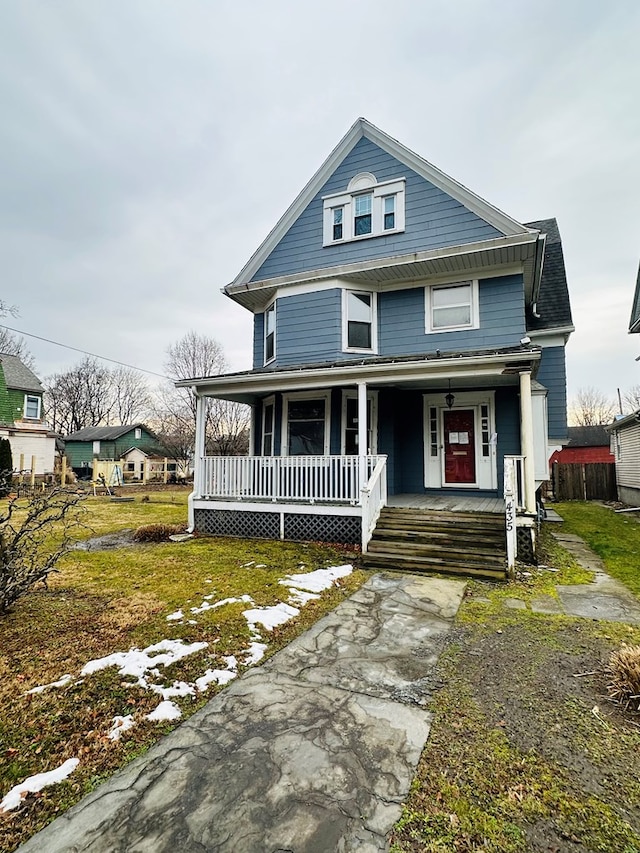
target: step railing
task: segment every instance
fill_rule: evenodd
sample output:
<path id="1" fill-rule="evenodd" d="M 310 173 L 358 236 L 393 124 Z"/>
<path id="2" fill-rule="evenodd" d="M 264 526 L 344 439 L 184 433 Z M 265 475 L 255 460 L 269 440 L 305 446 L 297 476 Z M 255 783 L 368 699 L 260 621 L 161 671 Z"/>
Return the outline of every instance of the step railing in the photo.
<path id="1" fill-rule="evenodd" d="M 367 482 L 363 487 L 361 491 L 362 521 L 362 552 L 366 554 L 368 545 L 383 507 L 387 505 L 387 473 L 386 466 L 387 456 L 380 456 Z"/>

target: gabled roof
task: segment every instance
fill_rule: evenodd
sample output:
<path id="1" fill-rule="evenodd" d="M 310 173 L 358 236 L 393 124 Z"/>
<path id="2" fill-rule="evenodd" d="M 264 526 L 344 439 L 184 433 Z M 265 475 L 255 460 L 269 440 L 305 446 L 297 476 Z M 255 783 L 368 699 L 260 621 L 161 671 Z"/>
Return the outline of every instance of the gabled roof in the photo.
<path id="1" fill-rule="evenodd" d="M 640 333 L 640 266 L 639 266 L 633 303 L 629 327 L 629 333 Z"/>
<path id="2" fill-rule="evenodd" d="M 234 280 L 223 289 L 229 295 L 232 289 L 249 282 L 273 250 L 340 164 L 362 138 L 366 138 L 397 159 L 463 205 L 506 236 L 525 235 L 529 229 L 495 207 L 363 118 L 358 118 L 350 129 L 294 201 Z"/>
<path id="3" fill-rule="evenodd" d="M 546 236 L 540 287 L 535 308 L 535 314 L 528 312 L 527 321 L 527 331 L 533 331 L 573 327 L 561 238 L 556 219 L 551 218 L 538 221 L 526 223 L 527 227 L 539 231 Z"/>
<path id="4" fill-rule="evenodd" d="M 113 426 L 87 427 L 73 433 L 65 437 L 65 442 L 74 441 L 86 442 L 93 441 L 113 441 L 124 436 L 138 428 L 144 429 L 147 434 L 155 438 L 155 434 L 143 423 L 135 423 L 137 424 Z"/>
<path id="5" fill-rule="evenodd" d="M 27 367 L 17 356 L 0 353 L 0 364 L 4 375 L 7 388 L 42 394 L 44 390 L 39 380 L 30 368 Z"/>
<path id="6" fill-rule="evenodd" d="M 582 426 L 568 427 L 567 431 L 568 437 L 568 441 L 565 447 L 597 447 L 604 446 L 608 447 L 610 443 L 610 439 L 605 425 L 590 425 L 588 426 Z"/>

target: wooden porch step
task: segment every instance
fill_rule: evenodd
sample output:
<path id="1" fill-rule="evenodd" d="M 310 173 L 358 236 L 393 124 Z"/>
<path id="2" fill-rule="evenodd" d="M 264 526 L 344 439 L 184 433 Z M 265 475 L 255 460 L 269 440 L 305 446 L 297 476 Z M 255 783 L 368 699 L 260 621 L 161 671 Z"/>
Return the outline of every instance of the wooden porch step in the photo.
<path id="1" fill-rule="evenodd" d="M 407 571 L 440 572 L 502 580 L 506 580 L 506 544 L 505 521 L 501 514 L 486 512 L 466 512 L 385 507 L 382 511 L 368 547 L 364 562 L 368 567 Z"/>

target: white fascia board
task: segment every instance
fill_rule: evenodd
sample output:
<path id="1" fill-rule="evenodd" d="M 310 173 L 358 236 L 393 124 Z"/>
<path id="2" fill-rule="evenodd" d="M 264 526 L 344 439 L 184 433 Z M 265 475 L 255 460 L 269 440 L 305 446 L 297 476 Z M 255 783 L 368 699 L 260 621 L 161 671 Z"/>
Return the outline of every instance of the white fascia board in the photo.
<path id="1" fill-rule="evenodd" d="M 552 328 L 541 330 L 535 330 L 526 332 L 527 336 L 539 346 L 544 348 L 562 346 L 566 344 L 571 333 L 575 331 L 574 325 L 567 325 L 565 326 Z"/>
<path id="2" fill-rule="evenodd" d="M 439 378 L 445 379 L 499 376 L 511 365 L 540 359 L 540 351 L 525 351 L 517 353 L 464 356 L 405 362 L 346 365 L 335 364 L 325 367 L 246 374 L 242 376 L 223 376 L 177 382 L 176 387 L 191 387 L 194 394 L 202 396 L 214 396 L 223 399 L 228 395 L 269 393 L 275 390 L 282 391 L 304 390 L 354 385 L 359 381 L 370 382 L 379 385 Z"/>
<path id="3" fill-rule="evenodd" d="M 419 252 L 376 259 L 312 270 L 305 272 L 285 275 L 263 280 L 228 285 L 224 292 L 230 297 L 243 304 L 242 294 L 264 290 L 271 293 L 276 288 L 349 276 L 355 274 L 406 265 L 409 269 L 412 264 L 441 260 L 486 251 L 506 249 L 516 246 L 533 246 L 537 241 L 537 232 L 528 232 L 523 234 Z M 407 276 L 411 278 L 409 270 Z"/>
<path id="4" fill-rule="evenodd" d="M 361 138 L 365 137 L 446 193 L 506 236 L 522 234 L 538 234 L 507 215 L 363 118 L 359 118 L 353 125 L 295 199 L 236 277 L 224 290 L 249 281 L 332 174 Z"/>

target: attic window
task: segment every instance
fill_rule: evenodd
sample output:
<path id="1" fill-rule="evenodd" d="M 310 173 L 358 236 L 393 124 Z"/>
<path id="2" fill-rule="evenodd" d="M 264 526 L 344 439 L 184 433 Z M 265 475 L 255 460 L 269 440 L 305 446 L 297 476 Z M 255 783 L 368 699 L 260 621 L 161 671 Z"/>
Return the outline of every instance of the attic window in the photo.
<path id="1" fill-rule="evenodd" d="M 25 395 L 24 412 L 24 418 L 36 420 L 40 419 L 41 398 L 34 395 Z"/>
<path id="2" fill-rule="evenodd" d="M 346 192 L 324 196 L 323 201 L 324 216 L 323 235 L 323 247 L 394 233 L 403 232 L 405 228 L 405 178 L 379 183 L 372 173 L 360 173 L 350 181 Z"/>
<path id="3" fill-rule="evenodd" d="M 136 428 L 134 432 L 134 437 L 136 440 L 141 439 L 142 435 L 141 428 Z"/>

